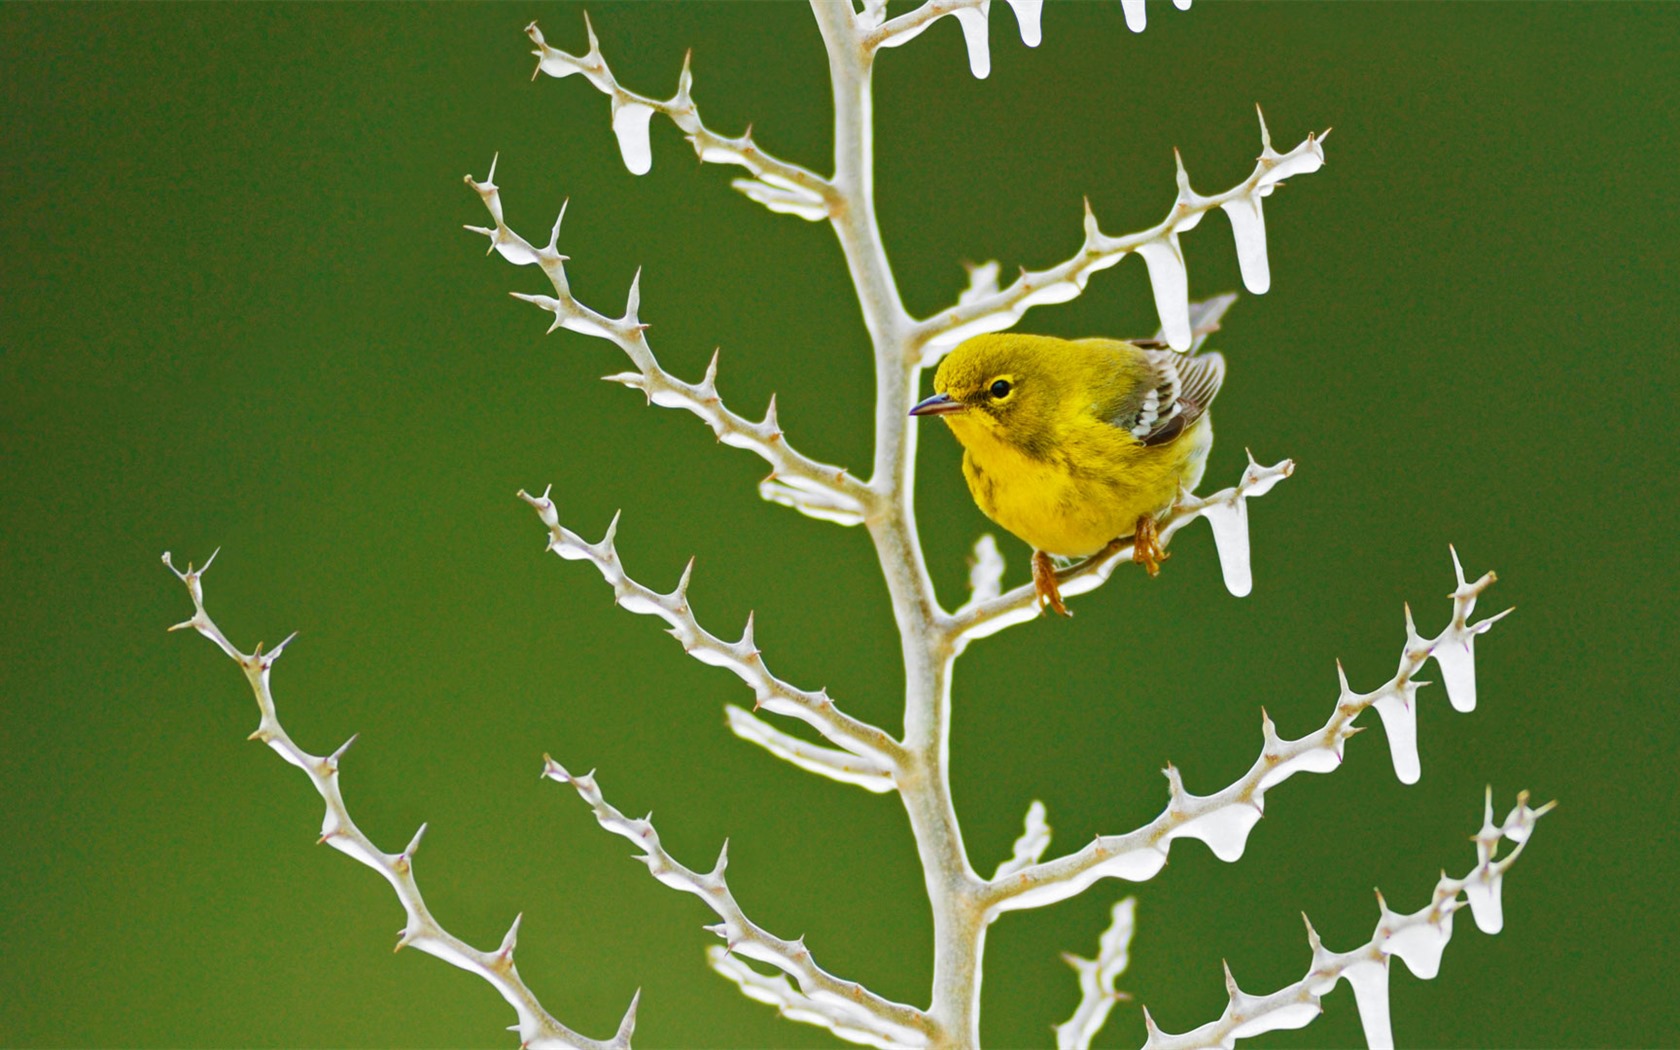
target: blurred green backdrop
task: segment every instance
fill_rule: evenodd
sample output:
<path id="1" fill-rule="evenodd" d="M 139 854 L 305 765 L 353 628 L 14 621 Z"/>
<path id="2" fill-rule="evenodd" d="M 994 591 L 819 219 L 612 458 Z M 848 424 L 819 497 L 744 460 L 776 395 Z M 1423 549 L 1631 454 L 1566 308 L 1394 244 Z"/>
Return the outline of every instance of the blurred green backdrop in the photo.
<path id="1" fill-rule="evenodd" d="M 691 377 L 720 344 L 725 399 L 753 412 L 776 390 L 789 434 L 812 455 L 866 467 L 872 383 L 863 330 L 830 232 L 750 204 L 656 120 L 652 174 L 632 178 L 619 162 L 604 99 L 580 80 L 532 82 L 523 24 L 537 16 L 557 46 L 582 47 L 579 9 L 524 6 L 4 6 L 4 277 L 0 367 L 3 833 L 0 843 L 0 1040 L 9 1045 L 510 1046 L 510 1012 L 486 985 L 425 955 L 389 954 L 402 914 L 379 878 L 313 841 L 321 809 L 304 778 L 244 737 L 257 719 L 240 674 L 201 638 L 164 633 L 190 606 L 157 557 L 223 555 L 206 581 L 212 611 L 241 646 L 303 630 L 276 676 L 283 717 L 304 746 L 325 751 L 360 730 L 344 779 L 355 816 L 390 849 L 430 821 L 417 870 L 436 914 L 459 935 L 488 946 L 523 909 L 522 972 L 556 1015 L 602 1037 L 641 986 L 640 1046 L 830 1046 L 827 1033 L 781 1021 L 703 967 L 708 912 L 656 883 L 565 789 L 537 780 L 543 750 L 599 777 L 620 808 L 652 811 L 677 857 L 706 864 L 729 836 L 736 895 L 763 925 L 808 939 L 822 964 L 896 998 L 925 1001 L 931 925 L 899 804 L 802 775 L 727 734 L 720 709 L 746 696 L 735 679 L 686 659 L 653 622 L 616 610 L 594 571 L 544 555 L 541 528 L 513 491 L 554 482 L 565 523 L 592 537 L 623 507 L 620 548 L 633 574 L 662 587 L 697 553 L 694 606 L 722 634 L 757 609 L 760 642 L 778 673 L 896 728 L 897 650 L 867 538 L 756 500 L 757 459 L 716 446 L 698 423 L 594 379 L 624 366 L 608 344 L 543 330 L 548 317 L 505 293 L 546 290 L 537 273 L 483 258 L 482 206 L 459 180 L 497 152 L 511 223 L 535 238 L 571 197 L 562 245 L 579 298 L 615 312 L 637 265 L 656 351 Z M 1000 922 L 989 941 L 984 1034 L 992 1046 L 1044 1045 L 1077 996 L 1058 951 L 1090 952 L 1115 898 L 1141 897 L 1128 989 L 1171 1031 L 1217 1015 L 1224 956 L 1247 989 L 1271 990 L 1304 971 L 1303 908 L 1335 949 L 1370 934 L 1376 884 L 1400 910 L 1421 906 L 1440 868 L 1466 870 L 1484 786 L 1562 800 L 1507 883 L 1507 931 L 1489 939 L 1462 918 L 1437 981 L 1392 974 L 1396 1035 L 1414 1047 L 1676 1044 L 1675 503 L 1676 5 L 1151 4 L 1148 31 L 1128 34 L 1115 3 L 1050 4 L 1041 48 L 1022 48 L 1004 5 L 993 11 L 993 76 L 972 80 L 952 21 L 882 59 L 878 80 L 879 195 L 885 233 L 908 305 L 925 314 L 955 296 L 964 259 L 1046 266 L 1077 246 L 1082 193 L 1113 233 L 1155 221 L 1170 203 L 1175 144 L 1200 190 L 1228 187 L 1252 165 L 1259 100 L 1281 146 L 1334 124 L 1324 171 L 1295 181 L 1268 204 L 1274 291 L 1241 300 L 1217 341 L 1232 360 L 1208 485 L 1230 484 L 1243 455 L 1297 458 L 1297 477 L 1254 506 L 1255 594 L 1227 596 L 1205 526 L 1189 529 L 1159 581 L 1124 572 L 1066 622 L 1038 622 L 979 645 L 959 666 L 953 786 L 977 868 L 1004 857 L 1030 799 L 1045 799 L 1061 850 L 1157 813 L 1168 759 L 1199 792 L 1228 783 L 1256 754 L 1262 704 L 1289 736 L 1322 724 L 1334 699 L 1334 658 L 1366 689 L 1393 672 L 1406 599 L 1428 633 L 1445 622 L 1449 545 L 1503 578 L 1483 609 L 1520 606 L 1480 647 L 1481 708 L 1466 717 L 1424 690 L 1421 784 L 1396 783 L 1380 728 L 1351 742 L 1343 770 L 1280 788 L 1237 866 L 1181 843 L 1164 875 Z M 590 11 L 616 73 L 633 88 L 667 93 L 690 46 L 707 122 L 826 171 L 828 103 L 821 44 L 803 4 L 593 4 Z M 918 497 L 930 559 L 947 602 L 961 596 L 966 548 L 987 526 L 963 491 L 954 441 L 929 429 Z M 1142 264 L 1128 260 L 1070 306 L 1033 310 L 1022 328 L 1066 335 L 1150 333 L 1156 324 Z M 1239 287 L 1227 224 L 1217 217 L 1185 238 L 1196 295 Z M 1361 1041 L 1351 993 L 1340 987 L 1314 1026 L 1259 1043 L 1335 1047 Z M 1141 1043 L 1137 1004 L 1120 1005 L 1103 1044 Z M 1012 581 L 1025 579 L 1025 549 L 1005 536 Z"/>

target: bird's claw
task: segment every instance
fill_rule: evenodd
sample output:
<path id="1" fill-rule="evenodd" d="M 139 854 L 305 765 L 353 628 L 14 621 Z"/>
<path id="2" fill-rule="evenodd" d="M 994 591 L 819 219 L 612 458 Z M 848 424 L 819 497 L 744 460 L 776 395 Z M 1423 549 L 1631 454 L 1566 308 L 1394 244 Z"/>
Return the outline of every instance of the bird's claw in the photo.
<path id="1" fill-rule="evenodd" d="M 1057 579 L 1057 573 L 1048 553 L 1040 550 L 1034 552 L 1032 560 L 1032 572 L 1038 605 L 1041 613 L 1047 610 L 1064 617 L 1071 617 L 1072 613 L 1067 608 L 1060 595 Z"/>
<path id="2" fill-rule="evenodd" d="M 1159 532 L 1156 520 L 1152 515 L 1141 515 L 1138 520 L 1133 541 L 1132 561 L 1144 567 L 1150 577 L 1158 576 L 1159 564 L 1170 558 L 1170 553 L 1161 546 Z"/>

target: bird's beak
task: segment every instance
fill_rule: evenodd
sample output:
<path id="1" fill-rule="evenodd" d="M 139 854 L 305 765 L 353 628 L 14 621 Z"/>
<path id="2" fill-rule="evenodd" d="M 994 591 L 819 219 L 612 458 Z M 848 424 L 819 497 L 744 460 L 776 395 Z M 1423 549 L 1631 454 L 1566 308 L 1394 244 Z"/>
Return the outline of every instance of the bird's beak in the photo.
<path id="1" fill-rule="evenodd" d="M 946 414 L 966 411 L 967 405 L 950 397 L 947 393 L 940 393 L 925 399 L 915 405 L 910 411 L 911 416 Z"/>

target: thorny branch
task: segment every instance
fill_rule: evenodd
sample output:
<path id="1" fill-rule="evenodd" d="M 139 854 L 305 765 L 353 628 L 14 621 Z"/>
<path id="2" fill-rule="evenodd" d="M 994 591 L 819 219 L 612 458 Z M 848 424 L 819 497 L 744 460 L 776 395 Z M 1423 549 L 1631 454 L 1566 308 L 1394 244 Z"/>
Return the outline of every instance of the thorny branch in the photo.
<path id="1" fill-rule="evenodd" d="M 557 511 L 546 489 L 542 496 L 534 497 L 522 491 L 519 495 L 536 510 L 549 531 L 549 548 L 566 560 L 589 560 L 613 588 L 616 603 L 632 612 L 660 617 L 671 627 L 670 633 L 699 661 L 731 670 L 755 692 L 755 706 L 803 720 L 836 744 L 867 763 L 863 768 L 889 774 L 900 766 L 903 754 L 901 746 L 887 732 L 840 712 L 825 690 L 811 691 L 800 689 L 772 675 L 754 641 L 751 615 L 739 640 L 729 643 L 705 630 L 697 621 L 686 597 L 693 565 L 691 561 L 673 591 L 662 594 L 635 581 L 623 571 L 614 543 L 618 520 L 616 516 L 601 541 L 592 545 L 559 524 Z"/>
<path id="2" fill-rule="evenodd" d="M 1198 1050 L 1209 1047 L 1234 1047 L 1236 1040 L 1272 1031 L 1304 1027 L 1321 1012 L 1320 997 L 1333 990 L 1338 980 L 1347 980 L 1355 994 L 1368 1046 L 1373 1050 L 1392 1050 L 1394 1043 L 1389 1011 L 1388 974 L 1390 957 L 1400 957 L 1415 976 L 1425 980 L 1435 978 L 1443 952 L 1453 932 L 1453 915 L 1467 903 L 1483 933 L 1494 934 L 1502 930 L 1501 878 L 1521 853 L 1538 819 L 1554 807 L 1555 801 L 1530 809 L 1527 792 L 1519 792 L 1516 805 L 1501 824 L 1494 824 L 1491 787 L 1486 795 L 1483 825 L 1475 837 L 1479 862 L 1463 878 L 1439 877 L 1429 904 L 1411 915 L 1392 912 L 1378 891 L 1380 915 L 1375 932 L 1368 942 L 1344 952 L 1329 952 L 1303 913 L 1313 957 L 1307 975 L 1270 995 L 1256 996 L 1241 992 L 1227 965 L 1224 972 L 1229 1001 L 1220 1018 L 1183 1034 L 1171 1035 L 1159 1029 L 1146 1008 L 1144 1014 L 1148 1035 L 1144 1050 Z M 1514 842 L 1516 847 L 1502 859 L 1495 856 L 1502 840 Z"/>
<path id="3" fill-rule="evenodd" d="M 1144 826 L 1123 835 L 1101 836 L 1075 854 L 1021 868 L 989 882 L 979 898 L 989 913 L 1043 906 L 1078 894 L 1101 877 L 1113 877 L 1143 882 L 1162 868 L 1173 839 L 1200 838 L 1222 861 L 1236 861 L 1245 849 L 1247 835 L 1263 815 L 1265 792 L 1300 772 L 1330 773 L 1340 765 L 1345 740 L 1361 730 L 1352 723 L 1366 708 L 1375 706 L 1384 719 L 1397 776 L 1408 784 L 1418 779 L 1415 721 L 1419 671 L 1433 657 L 1444 673 L 1451 705 L 1463 712 L 1475 707 L 1473 641 L 1512 610 L 1507 610 L 1475 623 L 1468 622 L 1478 596 L 1497 579 L 1491 571 L 1472 583 L 1466 581 L 1455 551 L 1452 556 L 1458 585 L 1453 594 L 1453 620 L 1432 640 L 1418 636 L 1408 607 L 1405 615 L 1407 635 L 1396 674 L 1371 694 L 1352 691 L 1338 661 L 1339 696 L 1331 716 L 1319 730 L 1296 740 L 1281 740 L 1270 718 L 1262 710 L 1263 750 L 1245 775 L 1213 795 L 1197 796 L 1186 791 L 1177 768 L 1166 767 L 1171 799 L 1161 814 Z"/>
<path id="4" fill-rule="evenodd" d="M 194 615 L 169 630 L 193 629 L 211 641 L 242 669 L 261 711 L 259 726 L 250 738 L 264 743 L 307 775 L 326 805 L 320 840 L 376 871 L 389 883 L 408 916 L 396 948 L 411 946 L 479 976 L 491 984 L 516 1011 L 521 1045 L 535 1048 L 568 1047 L 586 1050 L 628 1050 L 635 1023 L 640 991 L 635 994 L 613 1039 L 598 1042 L 572 1031 L 547 1012 L 518 974 L 514 954 L 521 917 L 516 917 L 498 949 L 486 953 L 450 934 L 432 915 L 424 901 L 413 871 L 413 859 L 427 826 L 422 825 L 404 851 L 393 855 L 379 850 L 351 818 L 343 798 L 338 777 L 340 763 L 356 735 L 327 757 L 314 755 L 299 747 L 280 724 L 269 681 L 271 669 L 296 632 L 265 654 L 260 642 L 250 654 L 239 651 L 205 611 L 201 579 L 217 555 L 213 553 L 202 568 L 177 569 L 166 551 L 162 562 L 183 582 L 194 604 Z"/>
<path id="5" fill-rule="evenodd" d="M 649 819 L 630 819 L 605 801 L 592 773 L 575 776 L 546 755 L 544 776 L 571 786 L 590 807 L 601 827 L 634 843 L 651 873 L 665 885 L 698 897 L 724 921 L 707 929 L 724 939 L 730 952 L 771 964 L 796 980 L 804 996 L 845 1005 L 848 1020 L 888 1045 L 923 1046 L 931 1026 L 926 1014 L 914 1007 L 889 1001 L 853 982 L 838 979 L 816 965 L 802 939 L 790 941 L 774 936 L 747 918 L 729 889 L 725 877 L 728 850 L 726 841 L 711 872 L 700 874 L 679 863 L 667 853 Z"/>

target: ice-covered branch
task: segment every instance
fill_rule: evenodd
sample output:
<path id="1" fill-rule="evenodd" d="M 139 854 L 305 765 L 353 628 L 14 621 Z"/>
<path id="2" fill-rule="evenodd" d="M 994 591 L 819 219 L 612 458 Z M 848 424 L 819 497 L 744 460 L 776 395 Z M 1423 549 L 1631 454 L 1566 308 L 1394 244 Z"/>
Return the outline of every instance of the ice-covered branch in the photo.
<path id="1" fill-rule="evenodd" d="M 871 756 L 861 756 L 848 751 L 820 747 L 779 729 L 736 705 L 726 705 L 726 713 L 730 729 L 740 738 L 759 745 L 777 757 L 808 771 L 841 782 L 855 785 L 875 793 L 884 793 L 894 790 L 893 770 L 889 764 Z"/>
<path id="2" fill-rule="evenodd" d="M 753 451 L 771 465 L 773 473 L 760 484 L 761 496 L 817 518 L 848 525 L 863 522 L 873 497 L 865 485 L 842 468 L 812 460 L 789 447 L 777 418 L 774 396 L 762 421 L 753 422 L 723 406 L 716 385 L 718 357 L 715 353 L 700 383 L 686 383 L 662 368 L 647 342 L 646 325 L 639 321 L 639 270 L 629 290 L 624 315 L 613 318 L 585 306 L 572 295 L 557 242 L 566 207 L 561 208 L 546 245 L 537 249 L 506 225 L 493 162 L 487 179 L 480 183 L 468 175 L 464 181 L 479 194 L 495 224 L 493 228 L 466 226 L 490 239 L 491 249 L 515 265 L 538 265 L 549 279 L 556 296 L 511 293 L 554 314 L 549 332 L 561 327 L 615 343 L 638 369 L 605 378 L 642 391 L 653 404 L 686 410 L 705 420 L 721 443 Z"/>
<path id="3" fill-rule="evenodd" d="M 1168 513 L 1160 526 L 1160 543 L 1164 548 L 1178 530 L 1198 518 L 1207 518 L 1213 530 L 1224 579 L 1232 595 L 1246 596 L 1252 590 L 1246 500 L 1263 495 L 1295 470 L 1292 459 L 1264 467 L 1249 457 L 1249 463 L 1237 485 L 1203 497 L 1183 495 Z M 959 652 L 970 642 L 1040 616 L 1033 585 L 1027 584 L 999 594 L 982 587 L 974 588 L 972 599 L 943 620 L 944 629 Z M 1122 564 L 1129 564 L 1133 547 L 1128 544 L 1084 561 L 1058 574 L 1058 585 L 1064 598 L 1090 592 L 1103 584 Z M 977 546 L 975 565 L 986 565 L 990 556 Z M 987 564 L 987 577 L 998 568 Z"/>
<path id="4" fill-rule="evenodd" d="M 975 296 L 916 324 L 912 346 L 924 365 L 931 366 L 950 349 L 972 335 L 1010 329 L 1031 306 L 1076 299 L 1092 274 L 1115 265 L 1132 252 L 1145 258 L 1165 339 L 1174 349 L 1188 350 L 1192 339 L 1186 266 L 1179 239 L 1215 207 L 1224 210 L 1231 221 L 1244 284 L 1254 294 L 1266 292 L 1270 282 L 1262 201 L 1288 177 L 1317 171 L 1324 163 L 1322 136 L 1311 134 L 1294 149 L 1281 155 L 1273 148 L 1263 118 L 1261 124 L 1262 152 L 1250 176 L 1229 190 L 1207 197 L 1192 191 L 1181 158 L 1177 158 L 1178 195 L 1167 217 L 1154 227 L 1115 238 L 1102 233 L 1087 200 L 1085 207 L 1083 247 L 1060 265 L 1039 271 L 1025 271 L 1007 288 L 982 296 Z"/>
<path id="5" fill-rule="evenodd" d="M 270 685 L 270 671 L 295 633 L 265 654 L 260 642 L 250 654 L 239 651 L 226 637 L 205 610 L 201 578 L 215 558 L 214 552 L 203 568 L 178 570 L 167 551 L 161 560 L 185 584 L 194 606 L 194 616 L 169 630 L 193 629 L 211 641 L 241 668 L 253 692 L 260 711 L 259 727 L 249 738 L 263 742 L 307 775 L 326 806 L 320 840 L 376 871 L 389 883 L 408 917 L 396 948 L 411 946 L 479 976 L 491 984 L 516 1011 L 522 1047 L 564 1047 L 624 1050 L 630 1046 L 640 992 L 633 997 L 616 1034 L 608 1041 L 595 1041 L 570 1030 L 547 1012 L 519 975 L 513 958 L 521 917 L 516 917 L 498 948 L 486 953 L 450 934 L 436 921 L 424 901 L 413 871 L 413 858 L 426 829 L 423 824 L 403 852 L 392 854 L 379 850 L 351 818 L 341 792 L 338 775 L 341 760 L 357 737 L 353 736 L 329 756 L 317 756 L 302 749 L 289 736 L 279 720 Z"/>
<path id="6" fill-rule="evenodd" d="M 739 640 L 728 643 L 700 626 L 687 600 L 687 591 L 693 567 L 692 559 L 672 592 L 660 594 L 629 577 L 623 570 L 614 543 L 618 521 L 616 516 L 601 541 L 591 544 L 559 524 L 557 510 L 547 492 L 536 498 L 521 490 L 518 495 L 536 510 L 549 532 L 549 548 L 564 559 L 590 561 L 613 588 L 616 603 L 635 614 L 658 616 L 670 626 L 670 632 L 696 660 L 732 671 L 755 692 L 755 706 L 805 721 L 835 744 L 883 769 L 898 769 L 903 751 L 899 743 L 883 730 L 839 712 L 826 690 L 810 691 L 800 689 L 771 675 L 754 641 L 751 615 Z"/>
<path id="7" fill-rule="evenodd" d="M 1082 998 L 1069 1020 L 1055 1027 L 1058 1050 L 1088 1050 L 1091 1040 L 1104 1025 L 1114 1004 L 1126 996 L 1115 991 L 1114 982 L 1129 964 L 1129 946 L 1134 930 L 1136 898 L 1128 897 L 1113 905 L 1110 925 L 1100 937 L 1098 954 L 1093 960 L 1065 953 L 1063 957 L 1077 971 Z"/>
<path id="8" fill-rule="evenodd" d="M 814 1015 L 803 1019 L 839 1031 L 862 1029 L 887 1045 L 924 1046 L 931 1022 L 921 1010 L 883 998 L 853 982 L 840 979 L 817 967 L 802 939 L 790 941 L 774 936 L 747 918 L 729 890 L 725 877 L 728 850 L 726 841 L 711 872 L 698 873 L 679 863 L 665 851 L 649 818 L 631 819 L 605 801 L 592 773 L 575 777 L 550 757 L 545 756 L 544 776 L 571 786 L 588 805 L 603 828 L 630 841 L 643 853 L 640 858 L 661 883 L 700 898 L 723 922 L 706 928 L 724 940 L 730 952 L 772 965 L 797 980 L 804 1007 Z"/>
<path id="9" fill-rule="evenodd" d="M 1046 820 L 1046 809 L 1042 801 L 1034 800 L 1030 805 L 1024 820 L 1024 829 L 1013 845 L 1011 858 L 999 865 L 992 879 L 1001 879 L 1040 861 L 1050 842 L 1051 830 Z"/>
<path id="10" fill-rule="evenodd" d="M 885 0 L 866 0 L 858 19 L 861 42 L 867 53 L 908 43 L 941 18 L 954 15 L 962 30 L 973 76 L 987 78 L 990 68 L 988 21 L 991 0 L 928 0 L 919 7 L 889 20 L 885 18 Z M 1041 20 L 1043 0 L 1007 0 L 1015 15 L 1023 44 L 1035 48 L 1041 41 Z M 1144 0 L 1121 0 L 1121 6 L 1127 26 L 1134 32 L 1141 32 L 1145 26 Z M 1173 0 L 1181 11 L 1189 8 L 1191 0 Z"/>
<path id="11" fill-rule="evenodd" d="M 752 140 L 751 129 L 735 138 L 719 135 L 704 124 L 692 99 L 691 54 L 685 57 L 675 94 L 665 101 L 630 92 L 617 82 L 600 50 L 598 39 L 585 15 L 588 49 L 583 55 L 574 55 L 551 47 L 534 21 L 525 30 L 537 47 L 538 71 L 559 79 L 579 72 L 611 101 L 612 124 L 625 165 L 633 174 L 644 174 L 652 168 L 649 123 L 655 111 L 666 115 L 685 135 L 703 162 L 738 165 L 751 172 L 755 178 L 735 180 L 734 187 L 773 211 L 791 214 L 813 221 L 828 218 L 837 200 L 831 183 L 809 170 L 766 153 Z"/>
<path id="12" fill-rule="evenodd" d="M 1248 834 L 1263 815 L 1265 792 L 1300 772 L 1333 772 L 1341 763 L 1344 741 L 1362 729 L 1352 724 L 1365 708 L 1375 706 L 1383 719 L 1397 776 L 1404 783 L 1414 783 L 1420 775 L 1416 742 L 1415 706 L 1418 688 L 1426 684 L 1415 677 L 1432 656 L 1441 668 L 1453 708 L 1471 711 L 1475 701 L 1473 641 L 1511 610 L 1469 624 L 1477 596 L 1496 580 L 1491 571 L 1473 583 L 1466 581 L 1454 550 L 1453 559 L 1458 585 L 1453 594 L 1453 620 L 1433 639 L 1420 638 L 1407 608 L 1407 636 L 1395 675 L 1375 691 L 1363 695 L 1351 691 L 1338 661 L 1339 693 L 1334 711 L 1321 729 L 1295 740 L 1281 740 L 1270 718 L 1262 711 L 1263 749 L 1244 776 L 1210 796 L 1187 793 L 1177 768 L 1166 767 L 1171 797 L 1165 810 L 1148 824 L 1124 835 L 1100 836 L 1077 853 L 1025 868 L 989 882 L 984 896 L 993 913 L 1045 905 L 1074 896 L 1103 876 L 1142 882 L 1154 876 L 1164 864 L 1171 841 L 1181 838 L 1201 839 L 1220 860 L 1235 861 L 1243 854 Z"/>
<path id="13" fill-rule="evenodd" d="M 1177 1036 L 1162 1032 L 1145 1011 L 1148 1034 L 1146 1050 L 1192 1050 L 1210 1047 L 1234 1048 L 1236 1041 L 1270 1031 L 1301 1028 L 1321 1013 L 1320 998 L 1333 990 L 1338 980 L 1345 980 L 1353 988 L 1368 1046 L 1373 1050 L 1390 1050 L 1394 1045 L 1389 1012 L 1388 982 L 1389 958 L 1398 956 L 1415 976 L 1426 980 L 1436 977 L 1443 952 L 1453 932 L 1453 915 L 1468 902 L 1477 926 L 1487 935 L 1502 930 L 1501 879 L 1522 851 L 1536 823 L 1555 803 L 1529 808 L 1527 792 L 1519 793 L 1517 803 L 1501 824 L 1494 825 L 1491 787 L 1486 797 L 1484 822 L 1476 837 L 1478 863 L 1462 878 L 1439 877 L 1429 904 L 1413 914 L 1393 913 L 1378 892 L 1380 915 L 1374 934 L 1368 942 L 1345 952 L 1328 952 L 1308 920 L 1307 935 L 1314 956 L 1304 978 L 1267 996 L 1244 994 L 1226 967 L 1228 1003 L 1220 1019 Z M 1516 845 L 1504 858 L 1496 858 L 1498 847 L 1506 838 Z"/>

